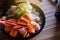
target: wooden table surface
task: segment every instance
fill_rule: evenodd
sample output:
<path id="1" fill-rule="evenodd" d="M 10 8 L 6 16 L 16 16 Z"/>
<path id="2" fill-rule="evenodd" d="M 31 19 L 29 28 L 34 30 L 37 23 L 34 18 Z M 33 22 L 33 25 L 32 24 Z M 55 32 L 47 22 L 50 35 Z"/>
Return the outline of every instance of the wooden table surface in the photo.
<path id="1" fill-rule="evenodd" d="M 34 38 L 28 40 L 60 40 L 60 24 L 56 19 L 54 15 L 55 15 L 56 10 L 56 6 L 52 5 L 48 0 L 42 0 L 42 2 L 39 2 L 39 0 L 31 0 L 29 1 L 35 4 L 40 7 L 43 11 L 45 15 L 46 19 L 45 27 L 44 28 L 41 33 L 34 37 Z M 10 39 L 6 38 L 0 36 L 0 39 L 4 40 L 8 40 Z M 2 35 L 1 32 L 3 31 L 0 31 L 0 35 Z"/>
<path id="2" fill-rule="evenodd" d="M 45 27 L 44 28 L 42 32 L 35 37 L 29 40 L 60 40 L 60 23 L 58 22 L 57 21 L 54 15 L 55 15 L 56 10 L 56 6 L 52 5 L 48 0 L 42 0 L 42 2 L 36 1 L 35 3 L 34 0 L 32 2 L 38 5 L 43 11 L 45 15 L 46 19 Z"/>

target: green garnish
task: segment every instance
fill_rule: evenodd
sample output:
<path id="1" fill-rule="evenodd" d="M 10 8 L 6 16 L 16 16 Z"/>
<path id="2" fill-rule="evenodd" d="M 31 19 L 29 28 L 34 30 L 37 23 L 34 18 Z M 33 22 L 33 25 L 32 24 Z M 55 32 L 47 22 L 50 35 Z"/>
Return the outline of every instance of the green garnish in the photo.
<path id="1" fill-rule="evenodd" d="M 21 3 L 17 5 L 16 14 L 19 16 L 24 15 L 22 14 L 27 13 L 31 12 L 32 7 L 31 6 L 29 3 Z"/>

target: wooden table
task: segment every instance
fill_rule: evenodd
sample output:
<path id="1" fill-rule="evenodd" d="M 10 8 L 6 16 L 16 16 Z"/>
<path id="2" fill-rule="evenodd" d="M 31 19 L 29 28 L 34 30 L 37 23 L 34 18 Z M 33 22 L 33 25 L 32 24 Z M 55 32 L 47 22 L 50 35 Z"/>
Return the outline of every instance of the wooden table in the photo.
<path id="1" fill-rule="evenodd" d="M 40 7 L 43 11 L 45 15 L 46 19 L 45 27 L 44 28 L 40 34 L 39 34 L 35 37 L 31 39 L 28 40 L 60 40 L 60 24 L 56 19 L 54 15 L 55 15 L 56 10 L 56 6 L 52 5 L 48 0 L 42 0 L 42 2 L 39 2 L 39 0 L 31 0 L 29 1 L 35 4 Z M 0 36 L 0 39 L 5 40 L 10 40 L 8 38 L 2 37 Z M 3 32 L 1 31 L 0 30 L 0 35 L 2 35 L 1 33 Z"/>
<path id="2" fill-rule="evenodd" d="M 29 40 L 60 40 L 60 23 L 58 22 L 57 21 L 54 15 L 55 15 L 56 10 L 56 6 L 52 5 L 48 0 L 42 0 L 42 2 L 36 1 L 37 2 L 31 1 L 34 3 L 38 5 L 44 12 L 46 19 L 45 27 L 44 28 L 42 32 L 35 37 Z"/>

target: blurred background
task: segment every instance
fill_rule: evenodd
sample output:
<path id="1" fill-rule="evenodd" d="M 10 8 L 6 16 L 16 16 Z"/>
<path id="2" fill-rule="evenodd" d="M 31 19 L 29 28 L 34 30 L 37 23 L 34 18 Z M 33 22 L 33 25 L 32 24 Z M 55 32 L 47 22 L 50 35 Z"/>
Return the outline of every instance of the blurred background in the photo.
<path id="1" fill-rule="evenodd" d="M 29 40 L 60 40 L 60 21 L 59 23 L 60 19 L 60 0 L 30 0 L 31 3 L 35 4 L 40 7 L 43 11 L 45 15 L 46 19 L 46 21 L 45 26 L 43 30 L 40 34 L 35 37 Z M 9 6 L 15 4 L 14 0 L 0 0 L 0 17 L 2 13 L 2 12 L 6 10 L 6 8 L 11 7 Z M 8 38 L 4 37 L 3 33 L 2 32 L 1 30 L 0 32 L 0 36 L 1 34 L 0 39 L 4 40 L 6 40 L 4 39 L 9 40 Z"/>

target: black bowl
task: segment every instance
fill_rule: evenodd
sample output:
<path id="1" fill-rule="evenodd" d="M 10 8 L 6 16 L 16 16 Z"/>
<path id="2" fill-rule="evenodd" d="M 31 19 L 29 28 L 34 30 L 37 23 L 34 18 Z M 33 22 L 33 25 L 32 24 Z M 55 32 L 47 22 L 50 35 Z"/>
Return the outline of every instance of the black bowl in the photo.
<path id="1" fill-rule="evenodd" d="M 18 36 L 14 38 L 15 37 L 12 37 L 4 31 L 4 26 L 2 25 L 1 29 L 3 32 L 5 37 L 6 36 L 8 39 L 13 40 L 20 40 L 18 39 L 23 40 L 27 40 L 34 37 L 40 33 L 44 27 L 45 23 L 45 17 L 43 12 L 39 7 L 34 4 L 31 3 L 32 7 L 36 9 L 37 12 L 39 12 L 41 21 L 40 25 L 41 27 L 41 29 L 35 33 L 36 34 L 29 36 L 31 37 L 25 38 L 24 38 L 20 35 L 18 33 Z M 3 16 L 7 16 L 7 13 L 5 12 L 7 12 L 9 8 L 6 8 L 3 12 L 1 16 L 2 17 Z"/>

